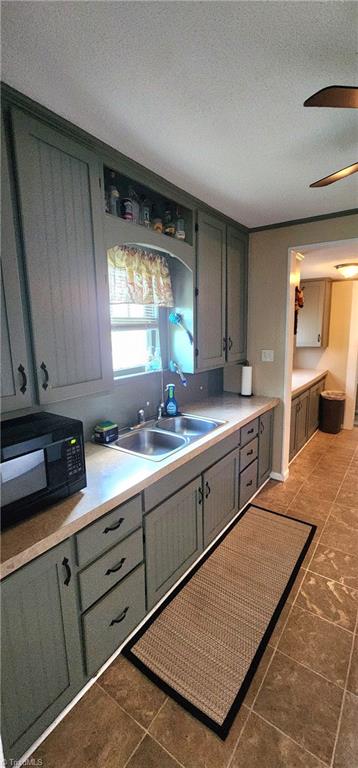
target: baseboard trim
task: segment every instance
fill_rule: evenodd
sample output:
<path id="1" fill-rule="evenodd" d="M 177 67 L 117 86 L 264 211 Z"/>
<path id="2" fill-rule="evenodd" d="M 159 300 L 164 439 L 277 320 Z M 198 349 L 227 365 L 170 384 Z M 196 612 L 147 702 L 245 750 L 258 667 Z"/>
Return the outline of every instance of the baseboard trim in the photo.
<path id="1" fill-rule="evenodd" d="M 284 473 L 271 472 L 270 477 L 270 478 L 274 480 L 283 482 L 288 479 L 289 474 L 289 470 L 287 468 Z"/>

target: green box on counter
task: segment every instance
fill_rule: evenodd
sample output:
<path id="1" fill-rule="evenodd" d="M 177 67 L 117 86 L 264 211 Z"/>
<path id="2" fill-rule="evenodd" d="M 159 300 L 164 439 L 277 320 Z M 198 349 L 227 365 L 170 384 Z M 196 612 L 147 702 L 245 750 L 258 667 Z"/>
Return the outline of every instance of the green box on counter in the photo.
<path id="1" fill-rule="evenodd" d="M 94 428 L 94 441 L 102 444 L 112 442 L 118 438 L 118 425 L 110 421 L 100 421 Z"/>

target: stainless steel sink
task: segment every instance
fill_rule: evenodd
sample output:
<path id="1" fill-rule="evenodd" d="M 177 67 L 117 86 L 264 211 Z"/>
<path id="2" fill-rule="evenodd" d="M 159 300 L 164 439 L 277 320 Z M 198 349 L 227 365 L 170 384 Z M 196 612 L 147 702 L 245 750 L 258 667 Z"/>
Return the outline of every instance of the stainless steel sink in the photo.
<path id="1" fill-rule="evenodd" d="M 173 417 L 164 418 L 157 422 L 157 428 L 187 437 L 191 440 L 196 439 L 210 432 L 225 423 L 225 422 L 187 414 L 184 414 Z"/>
<path id="2" fill-rule="evenodd" d="M 113 443 L 108 446 L 125 451 L 125 452 L 157 461 L 162 460 L 181 448 L 185 447 L 189 441 L 182 435 L 176 434 L 158 429 L 151 429 L 144 428 L 128 433 Z"/>

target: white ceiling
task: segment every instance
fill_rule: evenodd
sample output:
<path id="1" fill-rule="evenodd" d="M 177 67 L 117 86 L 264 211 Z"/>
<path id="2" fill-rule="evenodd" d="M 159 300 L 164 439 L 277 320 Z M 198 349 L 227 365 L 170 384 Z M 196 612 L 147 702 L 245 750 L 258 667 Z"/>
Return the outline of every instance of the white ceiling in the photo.
<path id="1" fill-rule="evenodd" d="M 169 2 L 69 2 L 4 2 L 2 8 L 2 77 L 4 81 L 247 226 L 251 227 L 354 208 L 358 200 L 358 174 L 323 189 L 309 189 L 309 183 L 356 161 L 357 133 L 354 110 L 303 108 L 303 100 L 322 87 L 332 84 L 354 85 L 356 78 L 358 4 L 354 2 Z"/>
<path id="2" fill-rule="evenodd" d="M 355 262 L 358 264 L 358 238 L 342 241 L 330 242 L 300 247 L 299 252 L 304 255 L 304 260 L 299 263 L 300 272 L 301 278 L 307 278 L 329 277 L 335 280 L 346 280 L 334 267 L 339 264 Z"/>

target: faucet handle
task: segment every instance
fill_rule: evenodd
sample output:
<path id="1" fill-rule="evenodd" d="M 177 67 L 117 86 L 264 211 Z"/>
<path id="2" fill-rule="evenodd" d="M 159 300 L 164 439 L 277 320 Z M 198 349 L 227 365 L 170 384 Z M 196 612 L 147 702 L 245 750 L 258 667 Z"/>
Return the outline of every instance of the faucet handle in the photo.
<path id="1" fill-rule="evenodd" d="M 162 402 L 159 403 L 157 410 L 157 419 L 158 421 L 162 419 L 164 414 L 164 403 Z"/>
<path id="2" fill-rule="evenodd" d="M 137 411 L 137 423 L 139 424 L 143 424 L 145 421 L 145 413 L 143 408 L 142 408 Z"/>

